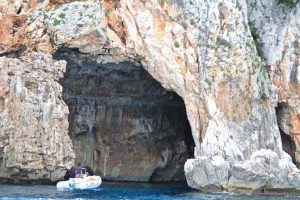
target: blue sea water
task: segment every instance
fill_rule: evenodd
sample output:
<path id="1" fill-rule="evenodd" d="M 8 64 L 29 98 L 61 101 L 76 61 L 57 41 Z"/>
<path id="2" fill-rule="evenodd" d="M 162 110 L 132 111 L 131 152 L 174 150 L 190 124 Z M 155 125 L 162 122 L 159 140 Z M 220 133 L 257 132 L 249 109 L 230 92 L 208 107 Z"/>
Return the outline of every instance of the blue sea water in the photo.
<path id="1" fill-rule="evenodd" d="M 197 191 L 191 189 L 184 185 L 172 185 L 142 184 L 119 184 L 104 183 L 101 187 L 93 190 L 58 191 L 55 186 L 27 186 L 5 185 L 0 185 L 0 199 L 10 200 L 13 199 L 53 199 L 72 199 L 83 200 L 90 199 L 113 200 L 180 200 L 178 199 L 187 200 L 283 200 L 300 199 L 300 197 L 294 196 L 257 196 L 235 195 L 223 193 L 213 194 L 200 193 Z"/>

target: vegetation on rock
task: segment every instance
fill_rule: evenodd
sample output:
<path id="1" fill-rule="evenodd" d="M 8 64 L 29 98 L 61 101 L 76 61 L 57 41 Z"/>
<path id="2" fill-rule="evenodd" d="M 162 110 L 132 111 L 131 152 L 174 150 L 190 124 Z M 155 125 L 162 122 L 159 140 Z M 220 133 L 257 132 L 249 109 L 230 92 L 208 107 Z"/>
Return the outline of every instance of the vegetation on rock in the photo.
<path id="1" fill-rule="evenodd" d="M 295 6 L 297 2 L 297 0 L 278 0 L 278 3 L 281 4 L 291 7 Z"/>

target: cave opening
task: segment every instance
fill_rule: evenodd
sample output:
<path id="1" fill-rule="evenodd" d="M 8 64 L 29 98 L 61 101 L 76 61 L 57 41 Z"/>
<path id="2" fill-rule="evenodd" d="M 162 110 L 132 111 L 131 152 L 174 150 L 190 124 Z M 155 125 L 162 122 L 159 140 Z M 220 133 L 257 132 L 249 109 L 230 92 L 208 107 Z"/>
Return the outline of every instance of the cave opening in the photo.
<path id="1" fill-rule="evenodd" d="M 67 67 L 64 77 L 59 80 L 63 88 L 63 98 L 69 109 L 69 133 L 76 156 L 75 162 L 91 167 L 93 171 L 107 181 L 127 181 L 160 182 L 185 181 L 183 165 L 188 158 L 193 158 L 194 150 L 194 143 L 183 100 L 176 93 L 165 90 L 141 65 L 132 62 L 108 63 L 98 62 L 97 58 L 80 53 L 76 50 L 62 49 L 54 54 L 54 59 L 67 61 Z"/>
<path id="2" fill-rule="evenodd" d="M 282 147 L 284 151 L 290 155 L 294 164 L 299 168 L 299 164 L 296 160 L 296 146 L 294 141 L 290 132 L 290 125 L 289 118 L 291 111 L 289 107 L 286 103 L 278 103 L 277 107 L 275 108 L 276 112 L 277 122 L 279 129 L 282 142 Z"/>

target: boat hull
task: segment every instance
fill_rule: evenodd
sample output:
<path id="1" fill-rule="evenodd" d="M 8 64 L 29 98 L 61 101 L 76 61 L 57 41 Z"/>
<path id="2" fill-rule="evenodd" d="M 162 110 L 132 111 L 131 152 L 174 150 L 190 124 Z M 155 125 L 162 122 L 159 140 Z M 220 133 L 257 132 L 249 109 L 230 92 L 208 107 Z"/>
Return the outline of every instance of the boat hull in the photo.
<path id="1" fill-rule="evenodd" d="M 67 181 L 62 181 L 58 182 L 56 186 L 58 190 L 59 189 L 93 189 L 98 187 L 101 185 L 102 181 L 100 176 L 87 176 L 89 177 L 79 178 L 71 178 Z"/>

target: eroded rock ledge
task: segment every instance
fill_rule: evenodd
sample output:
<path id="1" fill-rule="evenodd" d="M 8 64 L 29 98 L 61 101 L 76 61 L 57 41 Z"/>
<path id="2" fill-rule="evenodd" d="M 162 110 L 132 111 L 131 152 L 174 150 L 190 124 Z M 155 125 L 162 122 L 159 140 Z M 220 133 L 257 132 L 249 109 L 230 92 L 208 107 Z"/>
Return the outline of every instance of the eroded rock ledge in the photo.
<path id="1" fill-rule="evenodd" d="M 262 188 L 300 188 L 300 173 L 289 155 L 283 151 L 280 133 L 288 135 L 295 145 L 295 152 L 290 152 L 295 162 L 299 162 L 299 149 L 298 134 L 299 114 L 298 69 L 300 61 L 299 21 L 300 5 L 298 1 L 292 8 L 269 0 L 251 0 L 247 1 L 219 0 L 207 2 L 200 0 L 191 1 L 177 0 L 171 1 L 141 0 L 99 1 L 92 0 L 80 1 L 65 1 L 61 0 L 26 3 L 19 1 L 5 1 L 1 6 L 2 27 L 13 27 L 11 31 L 5 31 L 6 37 L 0 38 L 1 54 L 23 50 L 26 54 L 32 51 L 43 52 L 53 54 L 60 48 L 76 49 L 89 57 L 97 56 L 97 63 L 118 63 L 125 62 L 140 63 L 146 71 L 166 89 L 177 93 L 184 101 L 195 144 L 194 158 L 187 161 L 185 165 L 185 173 L 189 186 L 199 189 L 223 189 L 231 191 L 253 191 Z M 61 128 L 55 135 L 66 138 L 67 143 L 61 146 L 63 152 L 54 160 L 66 167 L 73 159 L 73 150 L 67 130 L 67 119 L 54 123 Z M 67 114 L 67 108 L 60 98 L 62 90 L 55 90 L 53 94 L 45 99 L 60 99 L 53 102 L 54 110 L 64 105 L 61 113 Z M 1 79 L 0 90 L 2 96 L 7 93 L 5 88 L 10 84 L 8 78 Z M 42 80 L 57 84 L 53 75 L 46 75 L 37 86 L 45 84 Z M 46 135 L 53 135 L 53 129 L 43 129 L 37 126 L 33 133 L 44 130 Z M 13 134 L 0 127 L 2 139 Z M 6 157 L 2 162 L 1 173 L 9 168 Z M 13 100 L 5 96 L 6 103 L 1 110 L 10 110 L 8 103 Z M 21 62 L 22 58 L 14 60 L 2 57 L 7 63 Z M 30 63 L 37 63 L 40 58 L 32 56 Z M 61 145 L 61 141 L 55 140 L 51 143 L 56 147 Z M 24 157 L 19 166 L 25 166 L 28 158 Z M 33 116 L 34 108 L 39 108 L 40 103 L 26 114 Z M 37 148 L 32 151 L 34 155 L 39 155 L 41 149 Z M 280 110 L 275 111 L 279 102 L 285 106 Z M 3 121 L 8 120 L 9 116 L 2 111 Z M 29 18 L 16 23 L 15 17 Z M 9 77 L 8 73 L 2 69 L 4 64 L 0 67 L 5 77 Z M 8 155 L 2 145 L 1 155 Z M 19 119 L 13 119 L 8 123 L 17 123 Z M 46 154 L 41 157 L 47 160 L 50 156 Z M 46 146 L 51 140 L 40 143 Z M 30 143 L 33 148 L 39 144 Z M 14 134 L 24 133 L 18 130 Z M 42 178 L 40 173 L 35 178 Z M 21 124 L 14 127 L 25 127 Z M 50 115 L 49 120 L 56 117 Z M 23 121 L 28 123 L 27 118 Z"/>

